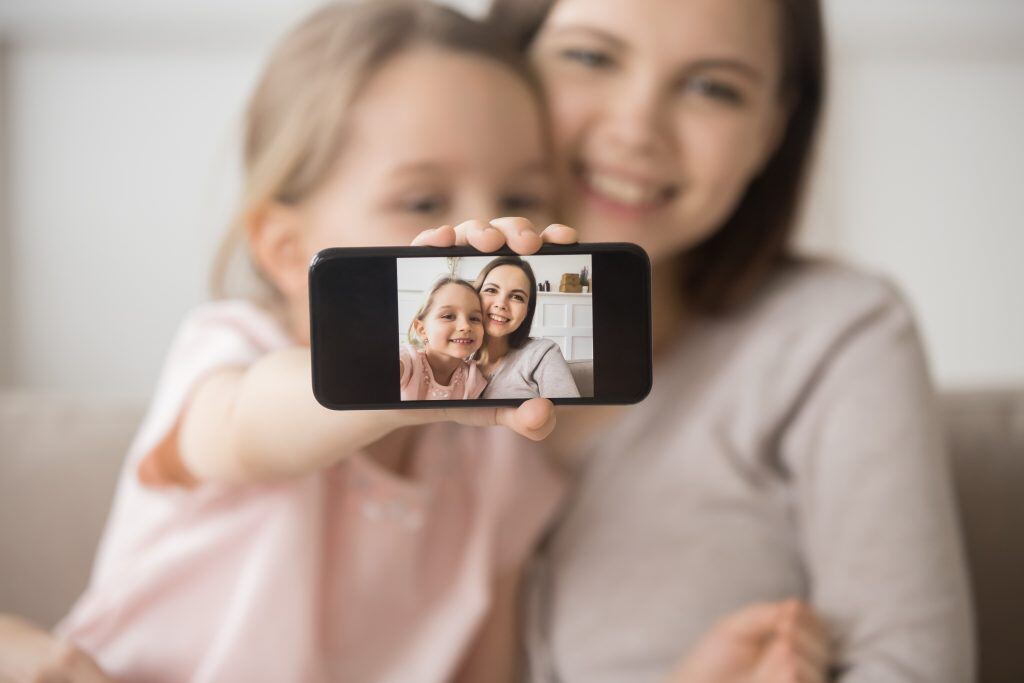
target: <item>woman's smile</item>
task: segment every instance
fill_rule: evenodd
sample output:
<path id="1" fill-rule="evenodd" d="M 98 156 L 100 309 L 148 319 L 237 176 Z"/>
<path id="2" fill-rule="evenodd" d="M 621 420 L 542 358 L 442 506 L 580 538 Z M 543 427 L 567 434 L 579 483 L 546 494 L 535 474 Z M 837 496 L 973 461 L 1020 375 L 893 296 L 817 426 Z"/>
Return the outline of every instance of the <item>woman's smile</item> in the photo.
<path id="1" fill-rule="evenodd" d="M 610 209 L 615 210 L 646 212 L 660 210 L 673 201 L 678 195 L 678 185 L 663 182 L 649 176 L 612 168 L 591 166 L 580 163 L 575 165 L 574 174 L 587 197 L 608 204 Z"/>

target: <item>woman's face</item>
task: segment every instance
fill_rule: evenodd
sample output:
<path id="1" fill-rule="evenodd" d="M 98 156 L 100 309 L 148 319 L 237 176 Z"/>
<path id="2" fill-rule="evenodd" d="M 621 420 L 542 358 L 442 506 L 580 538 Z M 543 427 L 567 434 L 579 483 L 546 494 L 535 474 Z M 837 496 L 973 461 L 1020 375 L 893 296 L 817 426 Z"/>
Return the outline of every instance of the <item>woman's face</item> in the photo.
<path id="1" fill-rule="evenodd" d="M 512 265 L 504 265 L 491 269 L 480 288 L 480 297 L 482 304 L 487 335 L 494 337 L 504 337 L 516 331 L 523 323 L 527 314 L 529 301 L 532 294 L 529 279 L 522 269 Z"/>
<path id="2" fill-rule="evenodd" d="M 560 172 L 565 189 L 566 218 L 589 241 L 633 241 L 644 247 L 656 262 L 692 246 L 716 230 L 730 216 L 750 181 L 770 158 L 784 129 L 786 113 L 779 97 L 781 72 L 778 14 L 774 0 L 558 0 L 530 51 L 550 97 Z"/>

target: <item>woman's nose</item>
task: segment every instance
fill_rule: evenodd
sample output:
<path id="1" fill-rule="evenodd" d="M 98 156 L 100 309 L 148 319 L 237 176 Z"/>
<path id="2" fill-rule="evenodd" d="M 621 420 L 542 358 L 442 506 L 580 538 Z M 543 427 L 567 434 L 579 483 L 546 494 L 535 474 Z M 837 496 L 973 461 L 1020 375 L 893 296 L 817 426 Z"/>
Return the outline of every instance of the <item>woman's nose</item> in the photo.
<path id="1" fill-rule="evenodd" d="M 671 128 L 669 124 L 668 102 L 661 92 L 658 83 L 651 77 L 634 76 L 623 80 L 617 96 L 607 100 L 601 125 L 604 133 L 604 143 L 616 154 L 637 157 L 652 156 L 662 151 L 666 145 L 671 143 Z"/>

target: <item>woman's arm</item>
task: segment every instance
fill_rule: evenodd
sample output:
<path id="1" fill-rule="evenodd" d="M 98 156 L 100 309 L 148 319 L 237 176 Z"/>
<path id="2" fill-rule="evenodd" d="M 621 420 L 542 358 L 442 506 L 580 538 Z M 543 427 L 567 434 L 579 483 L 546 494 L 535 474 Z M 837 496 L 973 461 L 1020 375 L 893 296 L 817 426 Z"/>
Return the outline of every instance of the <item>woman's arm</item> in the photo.
<path id="1" fill-rule="evenodd" d="M 793 477 L 798 524 L 814 603 L 839 639 L 839 662 L 843 683 L 970 681 L 974 674 L 971 614 L 962 547 L 947 460 L 926 364 L 910 313 L 896 292 L 887 291 L 883 302 L 851 325 L 820 368 L 783 435 L 780 446 L 783 464 Z"/>

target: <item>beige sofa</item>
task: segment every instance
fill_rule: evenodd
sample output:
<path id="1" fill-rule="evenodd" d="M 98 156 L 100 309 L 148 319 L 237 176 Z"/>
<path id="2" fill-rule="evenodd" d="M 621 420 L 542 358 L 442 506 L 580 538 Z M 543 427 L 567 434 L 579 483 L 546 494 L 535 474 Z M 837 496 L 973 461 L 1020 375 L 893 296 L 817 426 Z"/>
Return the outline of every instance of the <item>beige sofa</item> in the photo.
<path id="1" fill-rule="evenodd" d="M 120 461 L 143 410 L 138 403 L 107 399 L 79 399 L 0 392 L 0 612 L 13 612 L 50 626 L 63 614 L 85 584 L 91 560 L 112 495 Z M 1024 390 L 948 393 L 943 397 L 977 606 L 981 680 L 996 683 L 1024 681 Z M 579 381 L 589 381 L 589 366 L 572 367 Z"/>

